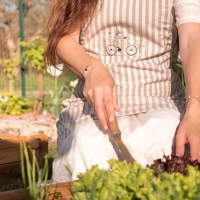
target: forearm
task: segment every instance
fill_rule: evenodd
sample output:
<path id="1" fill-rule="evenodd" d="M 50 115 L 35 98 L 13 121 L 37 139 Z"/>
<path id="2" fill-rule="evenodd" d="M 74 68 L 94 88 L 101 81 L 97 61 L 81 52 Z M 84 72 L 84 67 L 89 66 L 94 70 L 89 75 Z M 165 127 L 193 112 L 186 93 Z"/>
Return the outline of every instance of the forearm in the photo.
<path id="1" fill-rule="evenodd" d="M 180 52 L 183 65 L 184 69 L 186 85 L 186 95 L 189 96 L 199 96 L 200 98 L 200 36 L 199 38 L 191 39 L 191 42 L 190 40 L 187 47 L 184 51 Z"/>
<path id="2" fill-rule="evenodd" d="M 78 39 L 70 35 L 66 35 L 68 36 L 64 36 L 58 43 L 56 50 L 57 56 L 67 65 L 70 70 L 80 78 L 84 80 L 84 72 L 85 68 L 90 62 L 92 58 L 89 54 L 86 53 L 82 46 L 78 43 Z"/>
<path id="3" fill-rule="evenodd" d="M 180 48 L 180 53 L 183 65 L 185 77 L 186 85 L 186 97 L 191 96 L 193 97 L 198 96 L 200 99 L 200 37 L 197 33 L 193 36 L 188 38 L 182 38 L 182 43 L 186 42 L 185 43 L 185 44 L 181 46 L 183 48 Z M 191 98 L 188 102 L 187 104 L 186 115 L 189 115 L 200 114 L 200 102 L 198 98 Z"/>
<path id="4" fill-rule="evenodd" d="M 196 97 L 200 97 L 200 38 L 200 24 L 191 22 L 192 23 L 184 23 L 178 27 L 179 36 L 180 54 L 183 65 L 185 77 L 186 85 L 186 99 L 189 96 Z M 184 117 L 178 127 L 176 134 L 176 155 L 180 156 L 184 155 L 185 146 L 186 142 L 190 144 L 190 151 L 191 159 L 194 160 L 198 159 L 200 163 L 200 152 L 199 154 L 200 142 L 200 100 L 197 98 L 190 98 L 187 102 L 186 107 L 186 111 Z"/>
<path id="5" fill-rule="evenodd" d="M 196 39 L 191 39 L 191 41 L 189 41 L 188 46 L 185 50 L 181 52 L 181 56 L 184 68 L 185 79 L 186 83 L 186 97 L 191 96 L 193 97 L 198 96 L 200 99 L 200 38 L 194 38 Z M 200 100 L 197 98 L 191 98 L 188 102 L 187 104 L 186 115 L 192 115 L 200 113 Z"/>

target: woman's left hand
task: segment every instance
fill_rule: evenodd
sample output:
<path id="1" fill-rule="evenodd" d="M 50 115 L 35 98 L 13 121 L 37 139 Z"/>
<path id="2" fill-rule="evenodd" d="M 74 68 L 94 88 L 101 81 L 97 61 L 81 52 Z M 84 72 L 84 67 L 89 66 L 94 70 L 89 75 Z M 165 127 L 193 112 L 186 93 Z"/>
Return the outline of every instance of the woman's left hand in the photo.
<path id="1" fill-rule="evenodd" d="M 197 99 L 191 99 L 188 103 L 187 108 L 188 106 L 188 108 L 183 119 L 180 124 L 177 131 L 176 140 L 176 155 L 179 156 L 183 156 L 184 154 L 184 148 L 186 143 L 189 143 L 190 145 L 190 151 L 191 159 L 194 160 L 198 160 L 200 163 L 200 101 L 199 103 Z M 196 103 L 196 107 L 195 105 Z"/>
<path id="2" fill-rule="evenodd" d="M 192 160 L 196 160 L 197 158 L 200 163 L 200 99 L 195 97 L 200 97 L 200 88 L 199 90 L 200 82 L 199 76 L 200 72 L 200 23 L 192 22 L 186 22 L 188 23 L 183 23 L 178 27 L 179 43 L 179 48 L 181 59 L 183 66 L 186 85 L 186 97 L 192 96 L 187 103 L 185 115 L 177 131 L 176 140 L 176 155 L 181 156 L 184 154 L 184 144 L 189 142 L 190 146 L 190 153 Z"/>

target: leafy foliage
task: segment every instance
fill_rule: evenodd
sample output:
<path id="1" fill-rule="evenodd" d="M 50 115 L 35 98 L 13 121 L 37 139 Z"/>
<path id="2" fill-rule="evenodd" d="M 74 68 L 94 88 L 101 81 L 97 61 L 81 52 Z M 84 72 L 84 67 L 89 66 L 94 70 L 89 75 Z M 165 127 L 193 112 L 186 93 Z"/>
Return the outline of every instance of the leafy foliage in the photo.
<path id="1" fill-rule="evenodd" d="M 160 173 L 165 172 L 171 173 L 178 172 L 183 174 L 184 175 L 188 175 L 187 166 L 188 165 L 190 165 L 198 168 L 199 170 L 200 168 L 200 163 L 198 163 L 198 160 L 191 160 L 191 158 L 189 157 L 182 156 L 182 157 L 174 155 L 170 155 L 172 156 L 164 156 L 164 159 L 159 159 L 155 160 L 153 164 L 149 167 L 152 169 L 153 169 L 156 176 Z"/>
<path id="2" fill-rule="evenodd" d="M 71 82 L 69 77 L 66 77 L 65 79 L 65 83 L 59 87 L 58 88 L 57 82 L 58 77 L 54 77 L 54 90 L 49 90 L 51 99 L 52 99 L 52 102 L 50 110 L 51 112 L 54 116 L 57 119 L 60 113 L 62 108 L 61 103 L 61 102 L 63 95 L 64 90 L 68 91 L 68 96 L 70 96 L 71 95 L 73 91 L 77 81 L 76 80 L 72 81 Z"/>
<path id="3" fill-rule="evenodd" d="M 129 164 L 128 165 L 126 161 L 120 162 L 116 160 L 111 160 L 107 162 L 109 162 L 111 170 L 107 171 L 99 169 L 97 165 L 93 167 L 85 173 L 78 176 L 79 180 L 73 184 L 74 193 L 72 198 L 75 200 L 79 199 L 84 200 L 105 200 L 103 199 L 112 200 L 178 200 L 184 200 L 197 199 L 197 197 L 200 197 L 200 171 L 192 166 L 187 166 L 188 176 L 184 176 L 183 174 L 179 173 L 174 173 L 170 174 L 165 172 L 161 173 L 156 177 L 153 170 L 149 168 L 144 169 L 137 163 Z"/>
<path id="4" fill-rule="evenodd" d="M 19 65 L 20 63 L 20 59 L 15 52 L 14 54 L 13 52 L 11 59 L 6 59 L 1 61 L 0 63 L 3 68 L 3 72 L 6 74 L 7 78 L 12 79 L 14 79 L 16 76 L 16 69 Z"/>
<path id="5" fill-rule="evenodd" d="M 1 65 L 3 67 L 3 71 L 9 81 L 9 90 L 12 94 L 13 87 L 13 84 L 16 78 L 17 74 L 17 68 L 18 68 L 20 63 L 20 59 L 17 53 L 13 53 L 11 56 L 11 58 L 9 59 L 0 60 L 0 67 Z"/>
<path id="6" fill-rule="evenodd" d="M 24 113 L 28 112 L 32 110 L 32 103 L 29 101 L 22 99 L 19 95 L 13 94 L 12 96 L 12 94 L 8 92 L 1 95 L 0 93 L 0 113 L 4 114 L 13 115 L 20 115 Z"/>
<path id="7" fill-rule="evenodd" d="M 177 57 L 179 58 L 175 60 L 173 64 L 173 68 L 174 72 L 178 74 L 181 80 L 182 84 L 185 90 L 186 85 L 185 80 L 184 72 L 182 63 L 179 57 Z"/>
<path id="8" fill-rule="evenodd" d="M 24 52 L 22 56 L 25 60 L 25 62 L 27 65 L 27 66 L 35 68 L 37 71 L 41 71 L 42 73 L 46 73 L 46 70 L 44 68 L 43 57 L 45 49 L 45 41 L 47 41 L 43 38 L 37 37 L 35 37 L 32 41 L 28 42 L 25 41 L 21 42 L 22 47 L 24 47 Z"/>
<path id="9" fill-rule="evenodd" d="M 61 110 L 60 98 L 61 100 L 63 93 L 64 88 L 65 90 L 65 86 L 63 85 L 58 89 L 57 87 L 54 91 L 52 90 L 48 91 L 50 92 L 50 96 L 52 100 L 52 104 L 50 110 L 52 114 L 53 112 L 54 117 L 57 119 Z"/>

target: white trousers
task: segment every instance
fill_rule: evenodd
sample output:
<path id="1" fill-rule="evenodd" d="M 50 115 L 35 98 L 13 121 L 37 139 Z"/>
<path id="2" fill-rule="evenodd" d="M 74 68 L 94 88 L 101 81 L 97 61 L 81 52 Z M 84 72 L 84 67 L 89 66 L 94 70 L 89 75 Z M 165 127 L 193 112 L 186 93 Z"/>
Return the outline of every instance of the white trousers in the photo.
<path id="1" fill-rule="evenodd" d="M 124 143 L 132 155 L 134 159 L 144 167 L 148 164 L 152 164 L 153 159 L 162 158 L 164 154 L 168 155 L 172 153 L 172 142 L 178 125 L 180 121 L 180 113 L 174 110 L 166 109 L 160 109 L 158 110 L 154 110 L 139 114 L 130 116 L 122 116 L 117 118 L 118 123 L 122 134 L 121 136 Z M 101 126 L 98 120 L 95 121 L 90 121 L 80 125 L 64 140 L 58 152 L 59 152 L 60 156 L 56 158 L 53 163 L 53 178 L 55 182 L 64 182 L 76 180 L 79 173 L 83 173 L 94 165 L 98 164 L 100 169 L 109 169 L 108 159 L 118 159 L 119 157 L 116 150 L 114 150 L 113 146 L 109 139 L 109 131 L 104 131 Z"/>

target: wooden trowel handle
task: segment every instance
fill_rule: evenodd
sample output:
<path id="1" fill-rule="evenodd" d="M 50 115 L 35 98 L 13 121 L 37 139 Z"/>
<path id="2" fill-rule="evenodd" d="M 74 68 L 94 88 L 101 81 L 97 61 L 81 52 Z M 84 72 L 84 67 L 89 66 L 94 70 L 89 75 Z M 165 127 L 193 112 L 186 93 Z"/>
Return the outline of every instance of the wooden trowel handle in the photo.
<path id="1" fill-rule="evenodd" d="M 121 135 L 121 132 L 118 125 L 116 118 L 116 117 L 115 115 L 114 120 L 111 124 L 110 121 L 109 123 L 108 116 L 105 106 L 104 107 L 104 114 L 106 119 L 107 125 L 108 123 L 108 127 L 112 136 Z"/>

